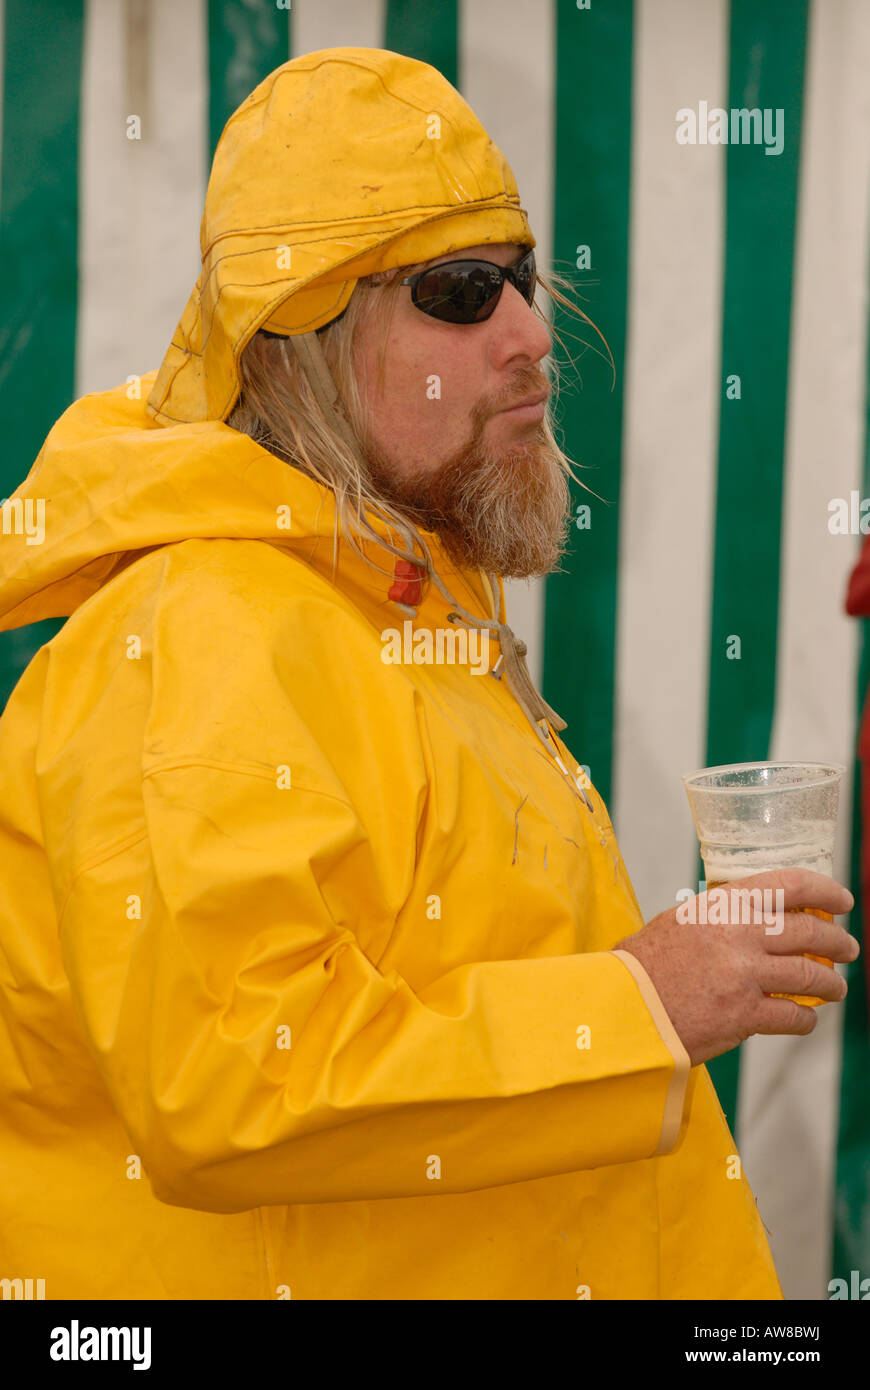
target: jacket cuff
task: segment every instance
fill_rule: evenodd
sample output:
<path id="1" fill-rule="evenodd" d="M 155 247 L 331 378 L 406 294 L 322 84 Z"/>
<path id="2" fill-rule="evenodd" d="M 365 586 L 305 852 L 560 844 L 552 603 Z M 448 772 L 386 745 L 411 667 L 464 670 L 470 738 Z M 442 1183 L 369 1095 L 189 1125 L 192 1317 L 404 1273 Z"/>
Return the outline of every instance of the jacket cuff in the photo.
<path id="1" fill-rule="evenodd" d="M 680 1134 L 691 1068 L 690 1058 L 680 1039 L 655 987 L 646 970 L 632 953 L 618 949 L 610 952 L 620 959 L 632 975 L 662 1040 L 674 1060 L 674 1067 L 666 1095 L 659 1143 L 652 1157 L 669 1153 L 676 1145 Z"/>

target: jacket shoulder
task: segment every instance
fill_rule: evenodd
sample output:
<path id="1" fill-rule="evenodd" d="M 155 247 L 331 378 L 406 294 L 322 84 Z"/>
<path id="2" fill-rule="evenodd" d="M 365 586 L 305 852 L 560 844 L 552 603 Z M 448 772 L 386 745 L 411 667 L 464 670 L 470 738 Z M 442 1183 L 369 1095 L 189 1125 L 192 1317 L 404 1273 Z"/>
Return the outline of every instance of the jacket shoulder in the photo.
<path id="1" fill-rule="evenodd" d="M 255 769 L 297 760 L 327 792 L 342 795 L 332 773 L 348 754 L 371 775 L 376 764 L 392 765 L 395 739 L 402 743 L 410 765 L 419 760 L 419 713 L 412 686 L 381 660 L 381 630 L 345 593 L 303 560 L 264 541 L 191 539 L 152 551 L 129 566 L 81 607 L 51 643 L 51 667 L 41 725 L 51 746 L 45 754 L 98 752 L 108 734 L 115 747 L 126 746 L 144 773 L 169 759 L 217 762 Z"/>

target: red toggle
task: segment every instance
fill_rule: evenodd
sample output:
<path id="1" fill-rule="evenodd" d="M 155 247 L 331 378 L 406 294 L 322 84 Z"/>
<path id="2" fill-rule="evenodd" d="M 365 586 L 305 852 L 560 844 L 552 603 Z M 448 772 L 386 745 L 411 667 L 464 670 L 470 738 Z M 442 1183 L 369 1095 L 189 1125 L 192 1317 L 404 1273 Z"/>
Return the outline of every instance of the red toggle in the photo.
<path id="1" fill-rule="evenodd" d="M 392 601 L 403 603 L 416 608 L 420 603 L 422 596 L 422 583 L 424 571 L 418 564 L 397 558 L 395 569 L 395 580 L 388 593 L 388 598 Z"/>

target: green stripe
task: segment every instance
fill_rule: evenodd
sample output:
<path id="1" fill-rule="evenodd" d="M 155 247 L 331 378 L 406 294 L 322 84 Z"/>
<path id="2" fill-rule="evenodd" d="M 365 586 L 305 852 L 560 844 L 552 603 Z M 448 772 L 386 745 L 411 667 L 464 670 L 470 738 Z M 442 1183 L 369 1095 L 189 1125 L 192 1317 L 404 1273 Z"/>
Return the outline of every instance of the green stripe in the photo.
<path id="1" fill-rule="evenodd" d="M 868 981 L 870 977 L 870 935 L 865 929 L 870 902 L 866 902 L 861 875 L 861 851 L 863 834 L 870 834 L 870 826 L 864 827 L 861 809 L 861 763 L 855 761 L 849 886 L 856 900 L 848 928 L 861 941 L 862 955 L 849 972 L 849 991 L 845 1004 L 840 1085 L 840 1104 L 834 1206 L 832 1277 L 850 1278 L 851 1269 L 859 1269 L 861 1278 L 870 1278 L 870 1085 L 868 1081 L 868 1042 L 870 1038 L 870 1010 L 868 1006 Z M 857 707 L 860 712 L 867 705 L 870 686 L 870 619 L 860 619 Z M 866 426 L 862 497 L 870 496 L 870 338 L 868 334 L 865 365 Z M 863 775 L 870 778 L 870 766 Z"/>
<path id="2" fill-rule="evenodd" d="M 243 0 L 209 0 L 208 11 L 209 115 L 210 161 L 226 121 L 266 76 L 289 59 L 291 50 L 290 41 L 291 11 L 277 8 L 273 0 L 266 4 Z"/>
<path id="3" fill-rule="evenodd" d="M 440 71 L 454 87 L 458 88 L 458 0 L 440 0 L 435 16 L 430 5 L 421 5 L 418 0 L 388 0 L 386 12 L 384 45 L 386 49 L 429 63 Z"/>
<path id="4" fill-rule="evenodd" d="M 79 111 L 83 34 L 83 0 L 7 0 L 5 11 L 2 159 L 0 166 L 0 382 L 0 437 L 5 441 L 0 464 L 0 495 L 7 497 L 27 476 L 50 428 L 74 399 L 78 264 L 78 173 Z M 52 619 L 13 633 L 0 633 L 0 708 L 36 650 L 60 629 L 64 619 Z"/>
<path id="5" fill-rule="evenodd" d="M 767 155 L 762 144 L 728 145 L 726 160 L 726 222 L 718 467 L 711 630 L 707 765 L 768 759 L 774 714 L 781 527 L 792 285 L 807 22 L 807 0 L 772 0 L 760 8 L 755 0 L 731 0 L 729 108 L 783 108 L 784 148 L 780 155 Z M 708 1065 L 733 1132 L 736 1121 L 739 1052 L 738 1048 Z M 725 399 L 725 379 L 734 373 L 740 377 L 741 399 Z M 725 650 L 732 635 L 740 639 L 740 659 L 729 659 Z M 705 158 L 702 149 L 688 147 L 686 158 Z"/>
<path id="6" fill-rule="evenodd" d="M 605 502 L 572 485 L 573 503 L 591 506 L 590 529 L 573 528 L 562 570 L 546 579 L 543 688 L 545 697 L 567 721 L 566 739 L 573 754 L 590 768 L 590 776 L 606 802 L 610 801 L 614 712 L 618 566 L 618 505 L 620 496 L 625 347 L 627 314 L 633 0 L 614 0 L 580 12 L 572 5 L 558 5 L 556 30 L 554 268 L 573 280 L 582 308 L 608 340 L 616 366 L 616 382 L 603 345 L 593 330 L 555 304 L 552 322 L 578 367 L 564 366 L 559 411 L 567 454 L 582 465 L 580 476 Z M 591 247 L 591 269 L 576 270 L 578 245 Z M 554 338 L 555 354 L 561 365 L 566 361 Z M 583 350 L 583 342 L 605 355 Z"/>

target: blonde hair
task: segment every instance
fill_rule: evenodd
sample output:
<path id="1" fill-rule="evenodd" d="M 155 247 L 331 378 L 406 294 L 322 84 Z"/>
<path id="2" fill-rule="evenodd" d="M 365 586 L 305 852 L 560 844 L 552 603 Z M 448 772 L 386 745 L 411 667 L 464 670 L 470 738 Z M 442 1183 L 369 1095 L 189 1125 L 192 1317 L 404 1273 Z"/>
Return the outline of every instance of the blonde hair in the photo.
<path id="1" fill-rule="evenodd" d="M 413 521 L 381 496 L 365 469 L 362 457 L 352 450 L 323 414 L 294 350 L 286 339 L 257 332 L 245 347 L 239 359 L 240 397 L 225 422 L 335 493 L 336 521 L 346 542 L 360 558 L 380 573 L 392 579 L 393 569 L 383 570 L 362 550 L 358 539 L 366 538 L 401 559 L 421 566 L 427 580 L 433 564 L 429 548 Z M 359 326 L 370 313 L 379 312 L 378 378 L 382 381 L 389 331 L 402 278 L 428 263 L 377 273 L 359 280 L 342 317 L 321 332 L 320 342 L 356 439 L 365 438 L 366 411 L 355 366 L 355 352 Z M 554 435 L 552 415 L 559 385 L 559 364 L 551 354 L 553 369 L 552 391 L 541 427 L 558 466 L 580 486 L 587 487 L 574 471 L 575 463 L 563 452 Z M 570 281 L 554 271 L 545 276 L 538 271 L 538 284 L 553 300 L 588 323 L 603 340 L 615 371 L 612 355 L 600 331 L 570 297 L 574 287 Z M 370 524 L 372 515 L 387 523 L 391 535 L 388 540 Z M 561 336 L 548 324 L 549 330 L 564 348 Z"/>

